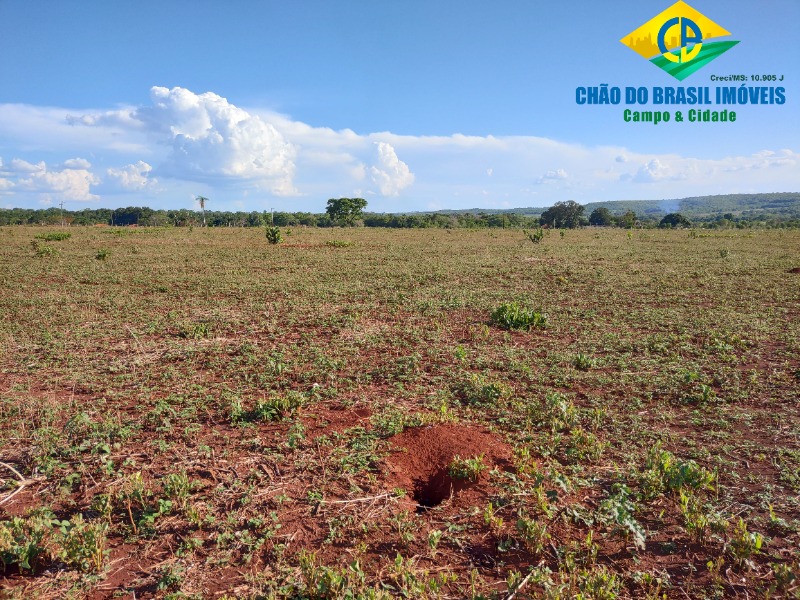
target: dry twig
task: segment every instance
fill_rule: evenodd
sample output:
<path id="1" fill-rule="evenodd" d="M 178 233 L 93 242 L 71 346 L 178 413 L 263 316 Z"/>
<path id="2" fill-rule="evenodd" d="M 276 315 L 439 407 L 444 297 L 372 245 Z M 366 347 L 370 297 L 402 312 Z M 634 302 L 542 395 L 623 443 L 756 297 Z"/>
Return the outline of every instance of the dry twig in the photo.
<path id="1" fill-rule="evenodd" d="M 9 464 L 0 461 L 0 466 L 5 467 L 16 475 L 18 479 L 17 488 L 9 495 L 1 500 L 0 501 L 0 505 L 7 503 L 18 494 L 27 486 L 45 479 L 42 477 L 29 479 L 24 477 L 22 474 Z"/>

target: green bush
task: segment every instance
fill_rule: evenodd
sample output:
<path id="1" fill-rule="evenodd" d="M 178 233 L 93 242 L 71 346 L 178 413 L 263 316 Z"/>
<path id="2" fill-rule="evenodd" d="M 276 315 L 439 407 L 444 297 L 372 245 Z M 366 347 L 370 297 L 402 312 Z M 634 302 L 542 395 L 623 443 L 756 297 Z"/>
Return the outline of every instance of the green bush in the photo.
<path id="1" fill-rule="evenodd" d="M 108 522 L 93 522 L 85 521 L 81 514 L 77 514 L 69 521 L 62 521 L 60 525 L 61 534 L 60 539 L 62 547 L 61 558 L 69 565 L 74 566 L 84 572 L 89 573 L 93 572 L 98 573 L 102 572 L 109 552 L 106 548 L 107 540 Z"/>
<path id="2" fill-rule="evenodd" d="M 480 374 L 471 373 L 464 379 L 459 381 L 452 386 L 453 393 L 468 404 L 476 405 L 487 404 L 492 404 L 510 397 L 513 393 L 513 389 L 504 383 L 492 380 Z"/>
<path id="3" fill-rule="evenodd" d="M 42 257 L 50 256 L 54 256 L 58 255 L 58 251 L 55 247 L 40 243 L 38 240 L 32 240 L 31 245 L 35 252 L 37 256 Z"/>
<path id="4" fill-rule="evenodd" d="M 24 569 L 31 570 L 35 568 L 37 560 L 41 558 L 48 559 L 49 555 L 46 545 L 47 539 L 52 531 L 52 519 L 45 517 L 26 519 L 14 517 L 9 521 L 0 522 L 0 562 L 4 568 L 15 564 L 21 573 Z"/>
<path id="5" fill-rule="evenodd" d="M 69 239 L 71 237 L 71 233 L 63 232 L 50 232 L 41 234 L 35 236 L 35 238 L 45 241 L 61 241 Z"/>
<path id="6" fill-rule="evenodd" d="M 264 422 L 281 420 L 294 414 L 297 409 L 301 407 L 305 400 L 304 396 L 300 393 L 289 390 L 282 396 L 277 396 L 272 398 L 257 402 L 252 414 L 252 420 L 260 421 Z"/>
<path id="7" fill-rule="evenodd" d="M 523 233 L 531 242 L 535 244 L 539 244 L 542 240 L 544 236 L 544 231 L 540 226 L 538 228 L 532 231 L 527 230 L 523 229 Z"/>
<path id="8" fill-rule="evenodd" d="M 640 477 L 640 489 L 643 496 L 647 499 L 652 499 L 665 492 L 677 493 L 684 489 L 698 490 L 713 489 L 717 479 L 716 473 L 709 471 L 692 460 L 682 461 L 670 452 L 662 449 L 660 443 L 656 443 L 648 452 L 645 468 Z"/>
<path id="9" fill-rule="evenodd" d="M 527 308 L 516 302 L 505 303 L 496 308 L 491 315 L 491 319 L 493 323 L 503 328 L 511 330 L 528 330 L 534 327 L 545 327 L 547 319 L 546 315 L 536 310 Z"/>
<path id="10" fill-rule="evenodd" d="M 240 399 L 236 398 L 232 399 L 229 412 L 230 418 L 233 423 L 245 423 L 279 421 L 293 416 L 296 412 L 306 401 L 306 397 L 301 393 L 289 390 L 283 395 L 257 401 L 251 410 L 247 410 Z"/>
<path id="11" fill-rule="evenodd" d="M 282 242 L 282 236 L 280 230 L 277 226 L 271 226 L 266 228 L 266 238 L 270 244 L 278 244 Z"/>
<path id="12" fill-rule="evenodd" d="M 181 325 L 178 336 L 186 339 L 199 339 L 211 337 L 211 327 L 209 323 L 203 322 L 196 322 L 194 323 L 189 323 Z"/>

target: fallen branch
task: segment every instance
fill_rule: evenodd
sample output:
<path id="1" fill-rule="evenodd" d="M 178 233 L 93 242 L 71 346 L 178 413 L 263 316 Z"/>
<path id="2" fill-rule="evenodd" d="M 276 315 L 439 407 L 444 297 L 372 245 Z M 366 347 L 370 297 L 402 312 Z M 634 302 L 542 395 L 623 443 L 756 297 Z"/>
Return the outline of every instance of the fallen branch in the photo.
<path id="1" fill-rule="evenodd" d="M 370 497 L 366 497 L 346 500 L 325 500 L 323 499 L 318 501 L 318 504 L 345 504 L 365 502 L 375 501 L 380 499 L 389 497 L 393 497 L 394 495 L 390 493 L 385 493 Z"/>
<path id="2" fill-rule="evenodd" d="M 17 485 L 17 489 L 5 498 L 0 501 L 0 505 L 7 503 L 23 490 L 27 486 L 37 482 L 42 481 L 44 477 L 29 479 L 27 479 L 12 466 L 4 462 L 0 461 L 0 466 L 5 467 L 16 475 L 18 479 Z"/>
<path id="3" fill-rule="evenodd" d="M 4 462 L 0 462 L 0 465 L 5 467 L 11 471 L 18 477 L 21 482 L 25 479 L 15 468 L 8 464 Z"/>

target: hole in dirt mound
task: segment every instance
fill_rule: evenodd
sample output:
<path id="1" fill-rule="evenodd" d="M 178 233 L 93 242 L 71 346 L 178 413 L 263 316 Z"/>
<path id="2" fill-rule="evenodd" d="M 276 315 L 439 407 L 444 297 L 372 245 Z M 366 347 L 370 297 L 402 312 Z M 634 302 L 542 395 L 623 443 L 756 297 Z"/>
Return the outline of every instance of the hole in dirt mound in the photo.
<path id="1" fill-rule="evenodd" d="M 433 475 L 426 479 L 419 479 L 414 482 L 413 497 L 422 511 L 439 505 L 465 486 L 454 481 L 449 475 L 446 468 L 440 468 Z"/>
<path id="2" fill-rule="evenodd" d="M 404 488 L 417 504 L 419 512 L 436 506 L 468 489 L 479 489 L 486 486 L 485 475 L 475 481 L 452 478 L 448 472 L 448 467 L 456 456 L 463 458 L 475 458 L 481 456 L 487 472 L 496 467 L 505 470 L 511 470 L 511 449 L 502 439 L 483 428 L 471 425 L 441 424 L 433 426 L 410 428 L 395 436 L 391 440 L 396 451 L 387 458 L 387 485 L 391 488 Z"/>

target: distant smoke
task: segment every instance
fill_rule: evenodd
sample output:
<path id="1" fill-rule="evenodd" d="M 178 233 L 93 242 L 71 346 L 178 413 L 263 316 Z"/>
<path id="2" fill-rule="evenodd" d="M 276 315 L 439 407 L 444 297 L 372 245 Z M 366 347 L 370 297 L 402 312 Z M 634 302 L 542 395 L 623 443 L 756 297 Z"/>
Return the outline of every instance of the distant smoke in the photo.
<path id="1" fill-rule="evenodd" d="M 671 213 L 678 212 L 680 207 L 679 201 L 674 199 L 666 200 L 667 199 L 659 201 L 659 209 L 665 213 Z"/>

